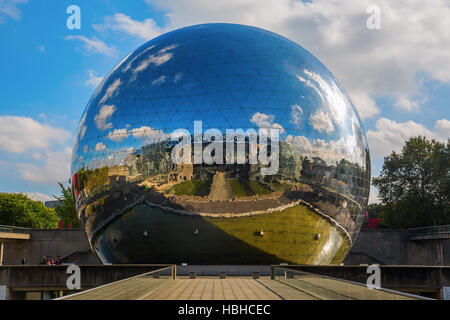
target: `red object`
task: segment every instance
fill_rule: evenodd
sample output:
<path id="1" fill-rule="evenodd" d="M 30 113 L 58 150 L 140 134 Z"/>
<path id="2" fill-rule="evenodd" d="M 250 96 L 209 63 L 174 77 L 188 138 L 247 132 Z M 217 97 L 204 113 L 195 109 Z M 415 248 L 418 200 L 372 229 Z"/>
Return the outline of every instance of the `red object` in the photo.
<path id="1" fill-rule="evenodd" d="M 72 223 L 70 222 L 68 226 L 68 229 L 72 229 Z"/>
<path id="2" fill-rule="evenodd" d="M 75 194 L 75 198 L 77 196 L 79 192 L 78 187 L 78 181 L 76 172 L 73 176 L 72 183 L 73 181 L 73 189 Z"/>
<path id="3" fill-rule="evenodd" d="M 379 221 L 379 219 L 377 218 L 369 218 L 369 229 L 375 228 L 375 227 Z"/>
<path id="4" fill-rule="evenodd" d="M 62 219 L 59 219 L 58 224 L 58 229 L 62 229 L 63 225 L 63 223 Z"/>

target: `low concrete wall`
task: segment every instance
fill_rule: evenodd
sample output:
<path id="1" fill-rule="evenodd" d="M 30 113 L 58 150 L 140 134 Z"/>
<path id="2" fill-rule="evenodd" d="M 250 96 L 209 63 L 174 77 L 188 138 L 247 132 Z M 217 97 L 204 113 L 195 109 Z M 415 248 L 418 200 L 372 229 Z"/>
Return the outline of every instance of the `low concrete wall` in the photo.
<path id="1" fill-rule="evenodd" d="M 415 265 L 419 264 L 428 265 L 450 265 L 450 239 L 438 239 L 436 240 L 428 240 L 412 241 L 408 241 L 407 246 L 407 250 L 408 254 L 405 264 Z"/>
<path id="2" fill-rule="evenodd" d="M 362 229 L 354 245 L 345 259 L 344 264 L 354 265 L 375 263 L 385 265 L 450 265 L 450 239 L 436 240 L 408 241 L 406 230 L 396 229 Z M 4 240 L 4 252 L 3 265 L 17 265 L 21 263 L 22 257 L 25 257 L 27 265 L 39 264 L 44 255 L 55 257 L 59 255 L 64 261 L 79 264 L 102 264 L 91 250 L 84 231 L 80 229 L 45 230 L 37 229 L 32 229 L 30 233 L 30 240 Z M 203 266 L 198 272 L 209 272 Z M 230 273 L 235 272 L 230 269 Z"/>
<path id="3" fill-rule="evenodd" d="M 3 265 L 20 265 L 23 257 L 28 265 L 36 265 L 40 263 L 44 255 L 52 257 L 61 256 L 64 262 L 70 262 L 80 264 L 102 264 L 97 257 L 91 250 L 84 231 L 80 229 L 60 229 L 54 230 L 50 229 L 30 229 L 30 240 L 3 240 L 4 244 L 4 252 Z"/>
<path id="4" fill-rule="evenodd" d="M 407 264 L 407 241 L 408 243 L 406 230 L 396 229 L 363 229 L 359 234 L 357 239 L 346 258 L 344 260 L 344 264 L 356 265 L 361 264 L 372 264 L 374 263 L 381 264 L 400 265 Z"/>
<path id="5" fill-rule="evenodd" d="M 66 272 L 68 267 L 67 265 L 53 266 L 40 266 L 6 266 L 0 267 L 0 284 L 9 288 L 14 291 L 40 291 L 67 290 L 66 281 L 69 276 Z M 149 272 L 160 269 L 169 267 L 169 265 L 80 265 L 81 275 L 81 289 L 84 290 Z M 170 274 L 170 269 L 165 273 Z"/>
<path id="6" fill-rule="evenodd" d="M 362 229 L 354 245 L 347 256 L 344 260 L 344 264 L 354 265 L 365 264 L 404 265 L 450 265 L 450 239 L 412 241 L 408 241 L 407 230 L 399 229 Z"/>
<path id="7" fill-rule="evenodd" d="M 219 272 L 224 272 L 228 276 L 252 276 L 254 272 L 259 272 L 261 276 L 270 276 L 271 270 L 269 265 L 245 265 L 241 266 L 235 265 L 189 265 L 185 266 L 181 265 L 182 266 L 177 266 L 177 276 L 187 276 L 191 272 L 196 272 L 196 276 L 219 276 Z"/>

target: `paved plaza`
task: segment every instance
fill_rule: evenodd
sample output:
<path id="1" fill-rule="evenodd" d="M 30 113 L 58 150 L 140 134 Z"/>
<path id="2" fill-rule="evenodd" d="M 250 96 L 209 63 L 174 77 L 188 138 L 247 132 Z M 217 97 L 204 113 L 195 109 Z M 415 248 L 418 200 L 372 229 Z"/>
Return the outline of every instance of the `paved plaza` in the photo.
<path id="1" fill-rule="evenodd" d="M 192 279 L 185 277 L 179 277 L 175 280 L 168 277 L 164 278 L 155 278 L 151 276 L 142 276 L 125 280 L 62 298 L 64 300 L 201 300 L 352 300 L 356 299 L 373 300 L 407 300 L 415 298 L 392 292 L 377 290 L 370 290 L 364 286 L 336 280 L 313 277 L 307 277 L 287 279 L 273 279 L 266 277 L 255 279 L 248 277 L 230 277 L 223 279 L 216 277 L 199 277 Z"/>

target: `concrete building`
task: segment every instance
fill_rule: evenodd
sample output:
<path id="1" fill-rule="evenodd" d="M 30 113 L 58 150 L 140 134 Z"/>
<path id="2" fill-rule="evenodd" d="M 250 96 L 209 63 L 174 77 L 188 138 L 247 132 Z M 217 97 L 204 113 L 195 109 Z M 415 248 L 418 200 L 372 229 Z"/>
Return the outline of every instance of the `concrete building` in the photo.
<path id="1" fill-rule="evenodd" d="M 16 232 L 6 232 L 0 233 L 0 245 L 3 249 L 3 256 L 1 256 L 0 265 L 21 265 L 23 257 L 27 265 L 38 265 L 42 260 L 43 256 L 51 257 L 55 258 L 59 255 L 64 262 L 73 262 L 79 264 L 100 264 L 99 260 L 91 250 L 85 234 L 81 229 L 55 229 L 51 230 L 41 229 L 22 229 L 20 234 L 16 228 Z"/>
<path id="2" fill-rule="evenodd" d="M 395 265 L 450 265 L 450 233 L 442 233 L 437 236 L 432 235 L 420 237 L 411 235 L 411 231 L 399 229 L 363 229 L 354 245 L 345 259 L 343 264 L 350 265 L 368 264 Z M 82 229 L 63 229 L 53 230 L 31 229 L 23 229 L 23 236 L 14 235 L 3 233 L 3 239 L 0 235 L 0 242 L 3 247 L 3 256 L 0 262 L 4 265 L 19 265 L 24 257 L 27 264 L 32 265 L 41 263 L 43 255 L 52 257 L 61 256 L 63 262 L 72 262 L 78 264 L 100 264 L 100 261 L 91 250 L 85 234 Z"/>

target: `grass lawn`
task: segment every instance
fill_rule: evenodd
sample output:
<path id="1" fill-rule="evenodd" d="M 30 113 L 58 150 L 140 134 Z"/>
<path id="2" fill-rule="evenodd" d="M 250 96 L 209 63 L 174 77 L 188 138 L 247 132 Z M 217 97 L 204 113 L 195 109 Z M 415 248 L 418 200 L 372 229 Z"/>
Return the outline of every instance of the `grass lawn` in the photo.
<path id="1" fill-rule="evenodd" d="M 180 196 L 183 195 L 202 196 L 206 196 L 209 194 L 211 185 L 210 183 L 204 181 L 194 180 L 188 180 L 190 181 L 185 181 L 173 186 L 172 192 L 176 195 Z"/>
<path id="2" fill-rule="evenodd" d="M 237 179 L 230 179 L 229 182 L 233 193 L 235 197 L 242 197 L 249 196 L 266 194 L 270 194 L 271 190 L 267 189 L 264 185 L 256 181 L 240 181 Z"/>
<path id="3" fill-rule="evenodd" d="M 272 189 L 278 192 L 284 192 L 291 189 L 292 187 L 292 185 L 283 183 L 271 183 L 270 186 Z"/>
<path id="4" fill-rule="evenodd" d="M 283 260 L 301 264 L 304 263 L 310 264 L 327 263 L 340 263 L 344 258 L 349 249 L 345 236 L 326 220 L 306 207 L 301 205 L 276 213 L 229 219 L 204 218 L 209 222 L 224 232 L 252 246 L 270 254 L 272 254 Z M 316 234 L 321 234 L 318 240 L 314 239 Z M 264 236 L 260 235 L 263 230 Z"/>

